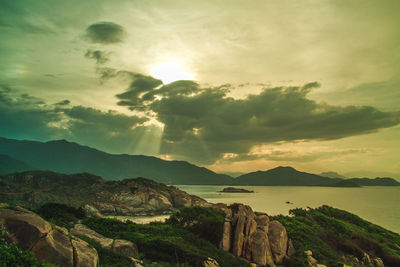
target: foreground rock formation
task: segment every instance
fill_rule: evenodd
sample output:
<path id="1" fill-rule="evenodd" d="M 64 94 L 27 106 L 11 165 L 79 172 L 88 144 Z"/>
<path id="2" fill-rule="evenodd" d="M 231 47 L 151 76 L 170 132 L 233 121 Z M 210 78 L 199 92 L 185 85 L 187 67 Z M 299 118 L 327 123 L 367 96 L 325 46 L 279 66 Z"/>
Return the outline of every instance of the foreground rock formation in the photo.
<path id="1" fill-rule="evenodd" d="M 75 207 L 84 207 L 89 216 L 113 215 L 128 216 L 169 214 L 174 212 L 183 207 L 200 206 L 207 206 L 211 205 L 204 200 L 196 196 L 190 195 L 185 192 L 180 190 L 175 187 L 162 184 L 143 178 L 127 179 L 120 181 L 106 181 L 100 177 L 86 173 L 82 174 L 67 175 L 43 171 L 30 171 L 28 172 L 18 173 L 0 176 L 0 202 L 15 203 L 24 206 L 37 207 L 50 202 L 64 204 Z"/>
<path id="2" fill-rule="evenodd" d="M 82 236 L 90 239 L 94 241 L 99 244 L 102 248 L 107 249 L 122 255 L 129 258 L 135 258 L 138 254 L 138 250 L 137 246 L 133 243 L 129 241 L 120 239 L 113 239 L 105 237 L 82 224 L 76 224 L 70 231 L 72 235 L 78 236 Z"/>
<path id="3" fill-rule="evenodd" d="M 32 251 L 35 257 L 40 261 L 51 263 L 64 267 L 94 267 L 98 266 L 99 257 L 96 250 L 90 246 L 84 241 L 76 237 L 69 234 L 67 230 L 56 226 L 52 226 L 39 216 L 29 211 L 19 207 L 12 208 L 0 208 L 0 228 L 5 229 L 8 233 L 6 239 L 14 243 L 22 249 Z"/>
<path id="4" fill-rule="evenodd" d="M 277 221 L 270 221 L 268 216 L 264 215 L 256 216 L 249 206 L 241 204 L 233 204 L 229 206 L 222 204 L 216 204 L 215 208 L 223 211 L 226 214 L 223 231 L 223 235 L 220 246 L 223 250 L 228 251 L 237 256 L 242 257 L 260 266 L 275 266 L 275 264 L 280 264 L 284 262 L 285 258 L 293 256 L 295 251 L 291 241 L 288 237 L 284 226 Z"/>

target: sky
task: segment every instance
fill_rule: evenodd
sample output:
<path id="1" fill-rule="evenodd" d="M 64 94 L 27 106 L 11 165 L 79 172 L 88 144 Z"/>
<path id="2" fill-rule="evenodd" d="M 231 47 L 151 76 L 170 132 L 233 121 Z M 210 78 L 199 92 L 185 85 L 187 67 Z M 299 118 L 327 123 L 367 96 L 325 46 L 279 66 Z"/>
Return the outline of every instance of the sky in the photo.
<path id="1" fill-rule="evenodd" d="M 345 0 L 312 0 L 297 1 L 277 0 L 247 1 L 225 0 L 180 1 L 176 0 L 129 1 L 89 0 L 85 1 L 2 0 L 0 6 L 0 137 L 45 141 L 65 139 L 112 153 L 152 155 L 169 160 L 183 160 L 221 172 L 241 173 L 268 169 L 278 166 L 291 166 L 303 171 L 314 172 L 334 171 L 349 176 L 390 176 L 400 179 L 400 24 L 400 1 Z"/>

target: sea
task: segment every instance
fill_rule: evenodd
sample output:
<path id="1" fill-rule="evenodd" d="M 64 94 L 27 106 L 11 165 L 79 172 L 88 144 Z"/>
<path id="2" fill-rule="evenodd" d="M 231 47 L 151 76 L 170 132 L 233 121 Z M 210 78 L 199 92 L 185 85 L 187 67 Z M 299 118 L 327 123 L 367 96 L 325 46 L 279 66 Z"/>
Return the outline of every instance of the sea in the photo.
<path id="1" fill-rule="evenodd" d="M 288 215 L 290 209 L 311 207 L 315 208 L 323 205 L 327 205 L 353 213 L 364 219 L 394 232 L 400 233 L 400 187 L 379 186 L 355 188 L 323 187 L 281 186 L 239 186 L 242 188 L 255 191 L 252 193 L 220 193 L 224 186 L 197 185 L 178 185 L 177 187 L 182 190 L 205 199 L 212 203 L 223 203 L 227 204 L 238 203 L 242 203 L 248 205 L 255 211 L 264 212 L 270 215 Z"/>
<path id="2" fill-rule="evenodd" d="M 288 215 L 290 210 L 296 208 L 315 208 L 323 205 L 327 205 L 353 213 L 364 219 L 394 232 L 400 233 L 400 187 L 390 187 L 380 186 L 355 188 L 315 187 L 291 186 L 239 186 L 242 188 L 255 191 L 252 193 L 220 193 L 224 186 L 202 185 L 176 185 L 174 186 L 190 194 L 196 195 L 212 203 L 223 203 L 227 204 L 238 203 L 242 203 L 248 205 L 255 211 L 267 213 L 269 215 Z M 170 216 L 162 214 L 161 216 L 143 217 L 124 217 L 118 216 L 118 219 L 124 220 L 128 219 L 137 223 L 148 223 L 154 221 L 163 221 Z"/>

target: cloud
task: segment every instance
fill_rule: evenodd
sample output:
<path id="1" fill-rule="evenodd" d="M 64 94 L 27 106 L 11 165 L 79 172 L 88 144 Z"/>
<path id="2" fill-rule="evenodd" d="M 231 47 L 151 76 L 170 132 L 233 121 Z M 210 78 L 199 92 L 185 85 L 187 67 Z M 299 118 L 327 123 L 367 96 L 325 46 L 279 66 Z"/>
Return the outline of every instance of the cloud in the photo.
<path id="1" fill-rule="evenodd" d="M 146 117 L 131 116 L 119 113 L 115 111 L 102 111 L 94 108 L 81 106 L 75 106 L 69 107 L 70 101 L 66 100 L 61 101 L 53 105 L 48 105 L 41 99 L 24 94 L 19 95 L 7 86 L 3 85 L 0 88 L 0 124 L 6 127 L 0 127 L 0 136 L 21 139 L 47 140 L 58 139 L 66 139 L 101 149 L 113 153 L 136 153 L 144 152 L 135 150 L 138 143 L 144 137 L 148 135 L 146 126 L 142 124 L 148 120 Z"/>
<path id="2" fill-rule="evenodd" d="M 61 101 L 56 103 L 55 105 L 62 106 L 69 105 L 71 103 L 70 100 L 63 100 Z"/>
<path id="3" fill-rule="evenodd" d="M 112 22 L 100 22 L 92 24 L 86 29 L 86 37 L 90 42 L 95 43 L 106 44 L 110 44 L 119 43 L 123 41 L 125 36 L 125 32 L 124 28 L 120 25 L 116 24 Z"/>
<path id="4" fill-rule="evenodd" d="M 335 106 L 311 100 L 307 97 L 311 90 L 319 86 L 316 82 L 306 84 L 302 86 L 263 88 L 262 93 L 250 95 L 243 99 L 236 99 L 227 96 L 231 88 L 230 84 L 211 88 L 202 88 L 194 82 L 181 81 L 165 85 L 156 90 L 154 86 L 135 88 L 117 96 L 120 100 L 119 104 L 127 106 L 132 110 L 147 110 L 154 113 L 158 121 L 164 124 L 164 130 L 162 138 L 161 153 L 180 159 L 187 159 L 194 162 L 204 164 L 210 164 L 221 158 L 227 153 L 246 154 L 256 145 L 278 142 L 321 140 L 331 140 L 374 132 L 380 129 L 400 124 L 400 112 L 383 112 L 369 106 Z"/>
<path id="5" fill-rule="evenodd" d="M 86 58 L 93 59 L 95 60 L 97 64 L 103 64 L 109 61 L 108 54 L 109 53 L 99 50 L 94 50 L 88 49 L 84 55 Z"/>
<path id="6" fill-rule="evenodd" d="M 127 90 L 123 93 L 116 95 L 116 97 L 121 100 L 117 104 L 121 106 L 128 106 L 132 110 L 138 110 L 143 109 L 144 102 L 147 100 L 152 100 L 155 98 L 152 96 L 150 96 L 152 91 L 153 90 L 162 84 L 162 81 L 154 78 L 150 76 L 146 76 L 141 74 L 128 72 L 123 73 L 130 76 L 132 80 Z M 145 97 L 142 95 L 147 95 L 150 97 Z M 121 72 L 118 73 L 121 74 Z"/>

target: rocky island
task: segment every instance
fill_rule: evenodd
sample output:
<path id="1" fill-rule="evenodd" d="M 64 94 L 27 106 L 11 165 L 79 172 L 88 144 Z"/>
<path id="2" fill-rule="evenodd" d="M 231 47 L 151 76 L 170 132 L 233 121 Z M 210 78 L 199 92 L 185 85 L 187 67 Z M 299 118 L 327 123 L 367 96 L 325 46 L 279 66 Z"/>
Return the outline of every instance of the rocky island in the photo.
<path id="1" fill-rule="evenodd" d="M 218 192 L 227 193 L 254 193 L 254 191 L 253 190 L 249 190 L 241 188 L 229 187 L 225 187 L 227 188 L 224 188 L 220 191 Z"/>

